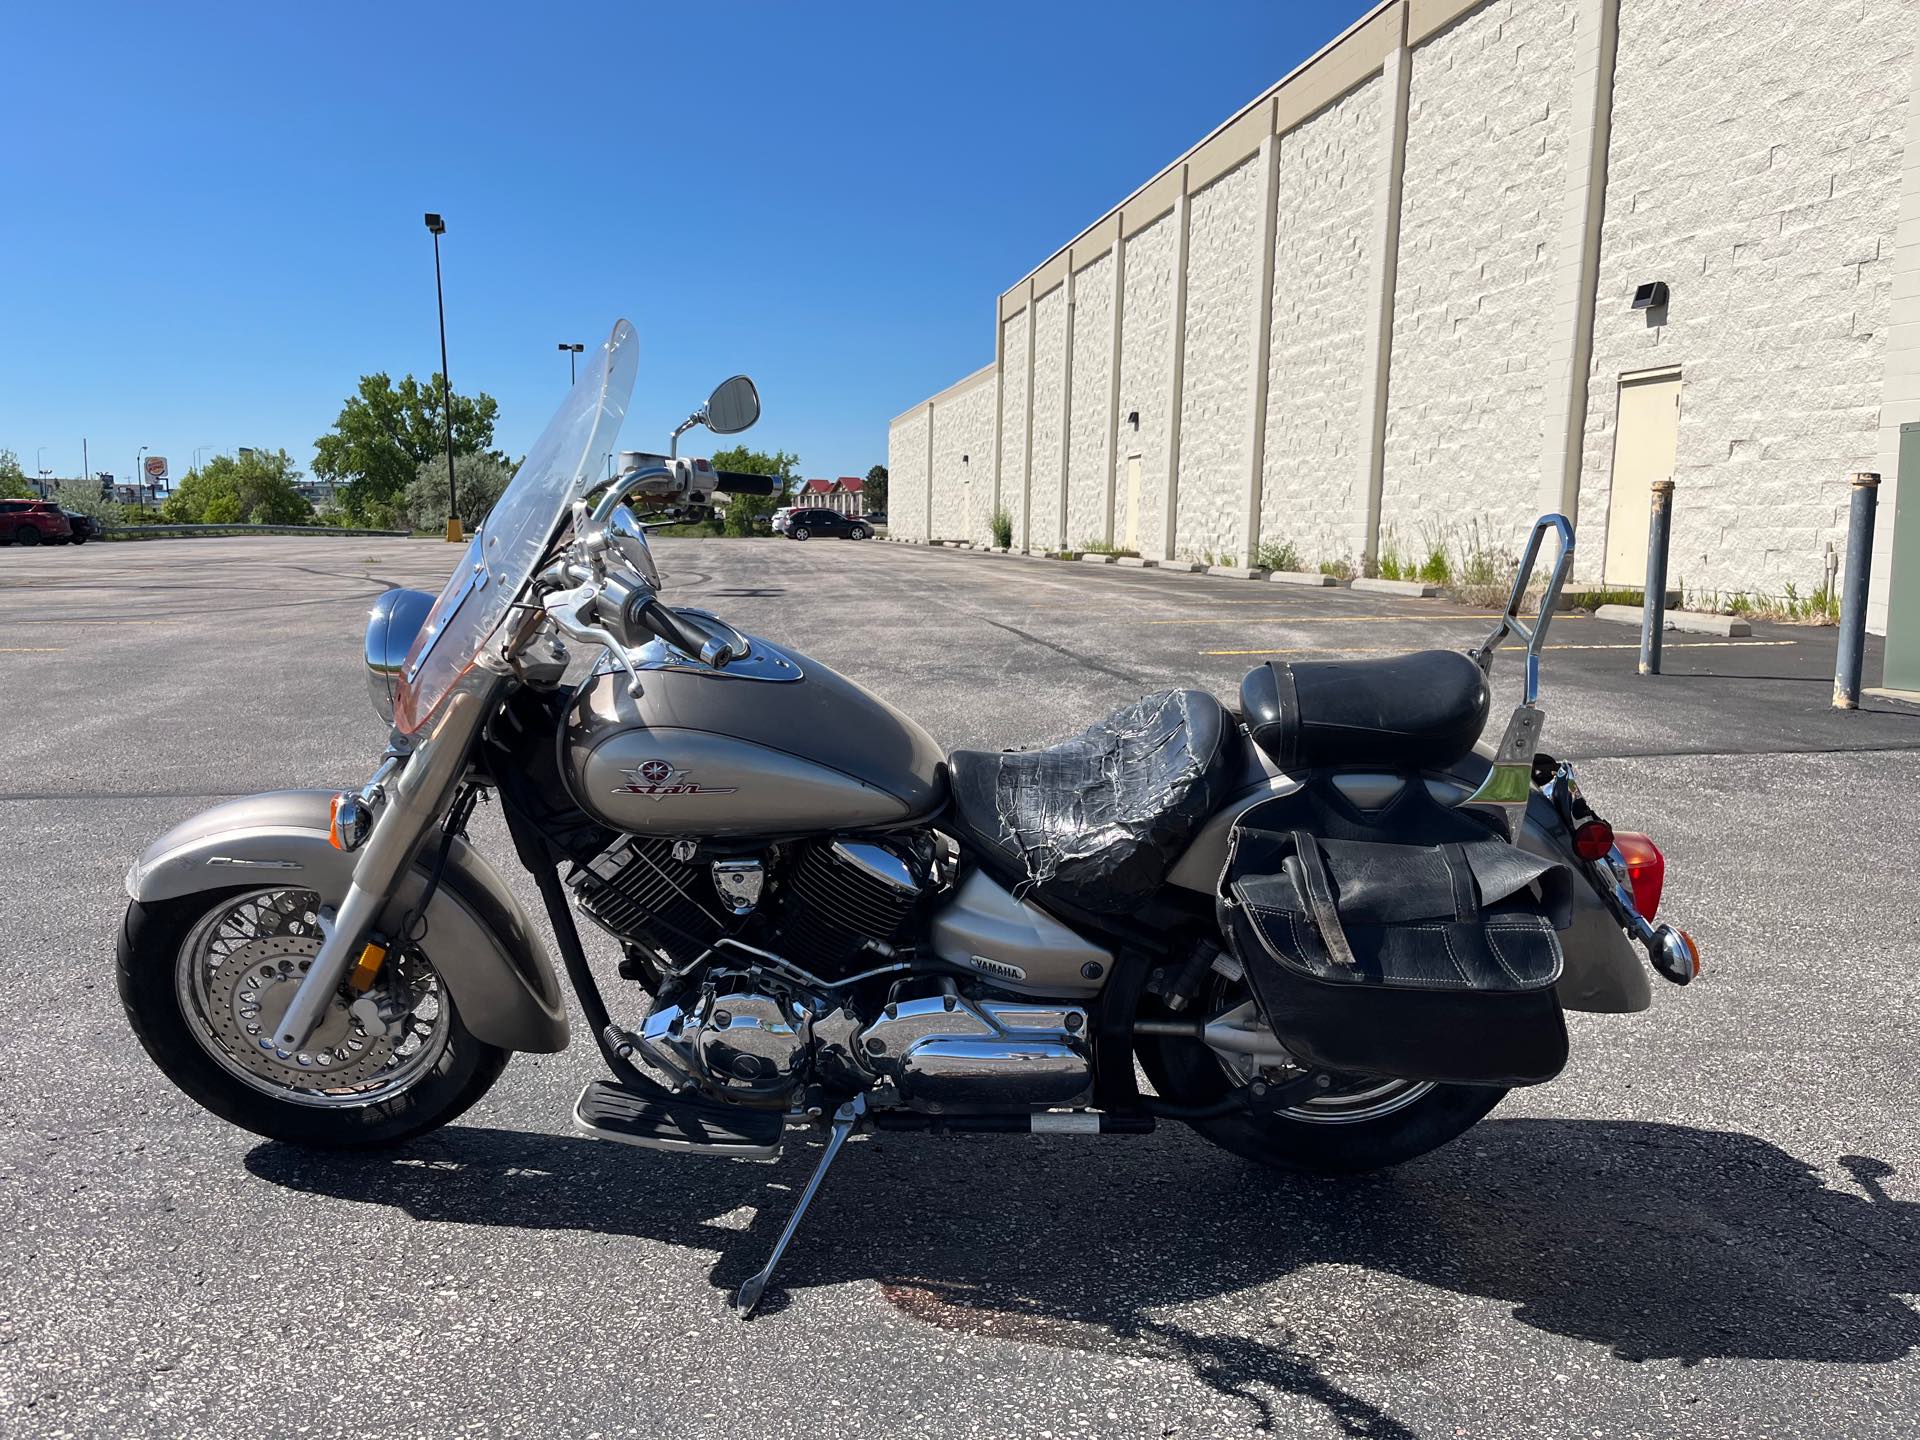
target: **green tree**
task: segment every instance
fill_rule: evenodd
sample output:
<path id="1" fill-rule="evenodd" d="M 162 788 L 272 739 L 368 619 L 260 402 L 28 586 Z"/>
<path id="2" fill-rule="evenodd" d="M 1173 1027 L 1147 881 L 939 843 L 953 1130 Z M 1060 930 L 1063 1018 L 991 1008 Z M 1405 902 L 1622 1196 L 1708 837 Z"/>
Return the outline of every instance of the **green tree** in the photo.
<path id="1" fill-rule="evenodd" d="M 36 493 L 29 484 L 15 452 L 9 449 L 0 448 L 0 499 L 33 498 Z"/>
<path id="2" fill-rule="evenodd" d="M 469 534 L 483 521 L 514 476 L 512 469 L 492 454 L 469 453 L 456 456 L 454 467 L 459 517 Z M 406 523 L 415 531 L 444 531 L 447 517 L 447 468 L 444 452 L 420 463 L 405 496 Z"/>
<path id="3" fill-rule="evenodd" d="M 217 455 L 200 468 L 188 472 L 162 509 L 162 518 L 169 523 L 232 524 L 310 524 L 314 516 L 310 503 L 294 487 L 302 472 L 295 468 L 291 457 L 284 449 L 275 451 L 255 450 L 244 456 Z"/>
<path id="4" fill-rule="evenodd" d="M 864 490 L 865 508 L 869 511 L 883 511 L 887 509 L 889 471 L 886 466 L 876 464 L 867 473 Z"/>
<path id="5" fill-rule="evenodd" d="M 361 377 L 355 394 L 346 400 L 332 430 L 315 440 L 315 473 L 339 485 L 342 506 L 357 523 L 382 526 L 395 523 L 421 464 L 446 451 L 441 378 L 435 373 L 424 386 L 409 373 L 396 386 L 385 372 Z M 468 398 L 456 392 L 451 396 L 452 448 L 456 456 L 483 452 L 491 445 L 498 402 L 484 393 Z"/>
<path id="6" fill-rule="evenodd" d="M 55 484 L 52 498 L 63 509 L 88 515 L 105 527 L 121 523 L 126 519 L 126 507 L 114 501 L 102 498 L 98 484 L 91 484 L 78 480 L 61 480 Z"/>
<path id="7" fill-rule="evenodd" d="M 753 522 L 757 517 L 769 515 L 775 508 L 790 503 L 799 462 L 798 454 L 780 451 L 770 453 L 753 450 L 742 445 L 712 454 L 711 462 L 716 469 L 774 477 L 779 480 L 778 494 L 771 496 L 731 496 L 726 519 L 726 533 L 742 537 L 755 533 Z"/>

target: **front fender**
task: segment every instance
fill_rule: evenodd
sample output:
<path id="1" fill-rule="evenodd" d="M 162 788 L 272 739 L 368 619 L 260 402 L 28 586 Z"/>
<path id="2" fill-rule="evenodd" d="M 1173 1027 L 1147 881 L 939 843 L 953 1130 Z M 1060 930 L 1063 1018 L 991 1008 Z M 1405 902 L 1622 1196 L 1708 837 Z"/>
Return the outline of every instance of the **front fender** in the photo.
<path id="1" fill-rule="evenodd" d="M 498 873 L 478 852 L 456 837 L 440 885 L 426 908 L 424 943 L 468 1031 L 478 1040 L 507 1049 L 549 1053 L 564 1049 L 569 1038 L 566 1009 L 555 972 L 528 917 Z M 171 900 L 204 891 L 251 885 L 296 887 L 318 893 L 327 904 L 338 905 L 347 894 L 356 860 L 327 841 L 331 791 L 291 790 L 247 796 L 224 802 L 183 821 L 154 842 L 128 872 L 125 885 L 132 900 L 144 903 Z M 425 889 L 433 846 L 428 846 L 378 920 L 390 933 Z"/>

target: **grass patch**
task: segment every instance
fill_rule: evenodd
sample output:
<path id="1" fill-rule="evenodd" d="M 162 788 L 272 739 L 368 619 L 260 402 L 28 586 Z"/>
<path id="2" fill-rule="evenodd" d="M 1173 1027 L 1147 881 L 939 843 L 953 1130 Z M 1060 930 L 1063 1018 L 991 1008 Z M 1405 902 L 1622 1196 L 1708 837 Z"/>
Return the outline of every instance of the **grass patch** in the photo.
<path id="1" fill-rule="evenodd" d="M 1725 592 L 1714 590 L 1683 591 L 1685 608 L 1723 613 L 1772 622 L 1817 625 L 1838 624 L 1840 599 L 1831 582 L 1824 582 L 1809 594 L 1802 595 L 1794 583 L 1788 582 L 1780 594 L 1756 590 Z"/>
<path id="2" fill-rule="evenodd" d="M 1119 546 L 1107 541 L 1088 540 L 1080 543 L 1076 548 L 1083 554 L 1110 555 L 1120 557 L 1137 557 L 1138 553 L 1136 550 Z"/>
<path id="3" fill-rule="evenodd" d="M 1290 540 L 1263 542 L 1255 551 L 1253 561 L 1254 566 L 1272 571 L 1304 571 L 1307 567 L 1298 549 Z"/>

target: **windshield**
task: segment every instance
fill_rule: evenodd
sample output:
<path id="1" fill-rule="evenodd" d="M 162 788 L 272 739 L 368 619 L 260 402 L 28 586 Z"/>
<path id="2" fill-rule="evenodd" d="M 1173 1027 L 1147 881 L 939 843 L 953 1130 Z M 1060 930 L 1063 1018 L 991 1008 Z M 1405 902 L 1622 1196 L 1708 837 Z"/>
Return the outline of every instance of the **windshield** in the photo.
<path id="1" fill-rule="evenodd" d="M 621 319 L 566 398 L 479 529 L 435 603 L 403 664 L 395 711 L 395 727 L 401 734 L 415 735 L 447 695 L 525 589 L 569 507 L 592 482 L 617 435 L 635 380 L 638 345 L 632 326 Z"/>

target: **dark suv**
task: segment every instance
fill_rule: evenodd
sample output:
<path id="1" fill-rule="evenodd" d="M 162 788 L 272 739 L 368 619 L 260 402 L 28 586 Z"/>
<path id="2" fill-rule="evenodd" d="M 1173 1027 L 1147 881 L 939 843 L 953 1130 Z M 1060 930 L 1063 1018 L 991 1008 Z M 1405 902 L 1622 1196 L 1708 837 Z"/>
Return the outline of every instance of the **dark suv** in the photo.
<path id="1" fill-rule="evenodd" d="M 69 543 L 73 534 L 71 524 L 59 506 L 50 501 L 17 499 L 0 500 L 0 544 L 36 545 L 43 542 L 61 544 Z"/>
<path id="2" fill-rule="evenodd" d="M 861 516 L 846 516 L 832 510 L 819 508 L 793 509 L 787 518 L 785 532 L 789 539 L 803 541 L 815 536 L 834 536 L 862 540 L 870 538 L 874 532 L 871 525 Z"/>

